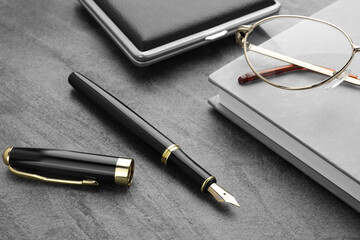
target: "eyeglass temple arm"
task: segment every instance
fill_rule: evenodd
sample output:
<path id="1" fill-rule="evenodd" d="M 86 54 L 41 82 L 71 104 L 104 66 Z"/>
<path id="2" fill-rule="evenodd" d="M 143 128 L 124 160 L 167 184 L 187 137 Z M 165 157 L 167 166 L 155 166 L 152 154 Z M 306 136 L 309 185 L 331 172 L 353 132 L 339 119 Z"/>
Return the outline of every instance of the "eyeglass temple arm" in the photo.
<path id="1" fill-rule="evenodd" d="M 278 75 L 284 73 L 288 73 L 301 70 L 308 70 L 308 69 L 294 65 L 295 64 L 291 64 L 289 65 L 283 66 L 271 69 L 263 70 L 264 71 L 259 71 L 259 74 L 264 77 L 270 77 L 276 75 Z M 249 72 L 239 77 L 238 80 L 240 84 L 244 84 L 258 79 L 260 78 L 253 72 Z M 351 83 L 358 85 L 360 84 L 360 82 L 355 79 L 360 80 L 359 76 L 351 74 L 347 75 L 351 78 L 351 82 L 349 81 Z M 335 71 L 331 69 L 330 69 L 328 70 Z"/>
<path id="2" fill-rule="evenodd" d="M 248 50 L 270 57 L 286 62 L 290 63 L 290 65 L 272 69 L 266 70 L 259 73 L 264 77 L 271 76 L 276 74 L 290 72 L 300 70 L 310 70 L 322 74 L 326 75 L 330 77 L 334 75 L 335 70 L 330 69 L 323 67 L 315 65 L 293 58 L 261 47 L 255 45 L 249 44 Z M 239 77 L 239 83 L 243 83 L 258 79 L 258 77 L 256 74 L 248 73 Z M 350 83 L 357 85 L 360 85 L 360 82 L 357 75 L 350 75 L 344 80 Z"/>
<path id="3" fill-rule="evenodd" d="M 278 75 L 283 73 L 287 73 L 302 70 L 307 70 L 306 68 L 300 67 L 293 64 L 288 65 L 276 68 L 259 71 L 259 74 L 264 77 L 270 77 L 274 75 Z M 242 84 L 255 80 L 260 78 L 253 72 L 250 72 L 240 76 L 238 79 L 239 83 Z"/>

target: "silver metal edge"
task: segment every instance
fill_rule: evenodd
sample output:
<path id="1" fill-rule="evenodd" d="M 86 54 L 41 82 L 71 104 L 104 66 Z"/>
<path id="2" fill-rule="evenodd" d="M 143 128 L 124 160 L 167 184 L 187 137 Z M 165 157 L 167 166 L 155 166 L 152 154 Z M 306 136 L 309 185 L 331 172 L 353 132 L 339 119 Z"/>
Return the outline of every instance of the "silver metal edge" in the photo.
<path id="1" fill-rule="evenodd" d="M 93 0 L 78 0 L 100 25 L 104 30 L 133 63 L 138 66 L 147 66 L 165 59 L 205 44 L 211 42 L 204 39 L 207 37 L 213 35 L 222 31 L 227 30 L 228 32 L 220 37 L 213 40 L 217 40 L 223 38 L 234 33 L 239 25 L 246 23 L 250 23 L 269 15 L 277 13 L 280 7 L 280 3 L 275 0 L 275 4 L 268 7 L 233 20 L 220 25 L 186 37 L 152 49 L 145 51 L 140 51 L 102 10 Z"/>

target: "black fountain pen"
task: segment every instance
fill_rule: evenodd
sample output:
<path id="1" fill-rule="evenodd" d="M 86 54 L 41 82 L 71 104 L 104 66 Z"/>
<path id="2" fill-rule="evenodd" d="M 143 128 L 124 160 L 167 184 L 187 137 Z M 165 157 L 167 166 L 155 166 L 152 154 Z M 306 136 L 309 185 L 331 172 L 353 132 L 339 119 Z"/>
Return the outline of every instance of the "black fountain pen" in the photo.
<path id="1" fill-rule="evenodd" d="M 198 186 L 202 192 L 209 192 L 219 202 L 226 202 L 239 207 L 238 203 L 234 197 L 216 183 L 216 178 L 210 174 L 198 164 L 189 157 L 178 145 L 174 143 L 151 125 L 128 107 L 106 91 L 84 76 L 76 72 L 70 74 L 68 79 L 70 84 L 76 89 L 87 96 L 91 98 L 91 99 L 139 137 L 145 141 L 161 154 L 161 163 L 165 165 L 169 164 L 174 164 L 190 177 L 191 177 Z"/>
<path id="2" fill-rule="evenodd" d="M 133 177 L 134 169 L 134 163 L 133 159 L 78 152 L 63 150 L 52 149 L 30 148 L 8 147 L 3 154 L 3 161 L 12 173 L 20 177 L 53 183 L 71 184 L 80 185 L 92 185 L 96 186 L 100 184 L 114 184 L 126 186 L 130 186 Z"/>

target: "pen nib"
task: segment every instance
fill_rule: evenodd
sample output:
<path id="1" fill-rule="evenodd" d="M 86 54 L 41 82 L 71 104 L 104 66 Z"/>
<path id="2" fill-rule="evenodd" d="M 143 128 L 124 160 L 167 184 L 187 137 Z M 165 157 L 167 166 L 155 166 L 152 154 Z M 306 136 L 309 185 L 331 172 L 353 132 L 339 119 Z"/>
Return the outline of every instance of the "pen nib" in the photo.
<path id="1" fill-rule="evenodd" d="M 240 207 L 240 206 L 234 197 L 229 193 L 217 184 L 216 183 L 212 183 L 208 189 L 208 191 L 211 195 L 215 197 L 215 199 L 219 202 L 224 202 L 232 204 L 238 207 Z"/>

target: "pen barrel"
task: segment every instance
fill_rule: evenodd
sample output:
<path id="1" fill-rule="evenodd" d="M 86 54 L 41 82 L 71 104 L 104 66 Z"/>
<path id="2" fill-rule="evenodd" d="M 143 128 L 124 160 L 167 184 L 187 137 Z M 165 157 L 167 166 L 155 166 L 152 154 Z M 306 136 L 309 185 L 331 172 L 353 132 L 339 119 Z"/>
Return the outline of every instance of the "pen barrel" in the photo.
<path id="1" fill-rule="evenodd" d="M 69 75 L 68 82 L 77 90 L 87 96 L 108 113 L 113 116 L 116 120 L 150 145 L 156 150 L 160 152 L 163 151 L 164 147 L 170 146 L 173 142 L 157 130 L 149 123 L 108 92 L 97 85 L 79 73 L 74 72 Z"/>
<path id="2" fill-rule="evenodd" d="M 189 157 L 183 150 L 179 148 L 171 153 L 168 159 L 167 164 L 167 165 L 172 166 L 170 165 L 175 165 L 179 168 L 190 177 L 191 177 L 196 184 L 199 190 L 200 188 L 202 192 L 206 192 L 208 188 L 212 183 L 216 183 L 216 179 L 209 173 L 198 164 Z"/>
<path id="3" fill-rule="evenodd" d="M 206 171 L 189 157 L 180 149 L 173 150 L 169 150 L 169 147 L 174 146 L 173 142 L 137 114 L 116 98 L 84 76 L 75 72 L 70 74 L 68 79 L 70 84 L 77 90 L 87 96 L 126 127 L 150 145 L 161 154 L 163 154 L 162 162 L 166 165 L 168 162 L 177 166 L 185 173 L 196 182 L 202 192 L 206 191 L 210 184 L 216 182 L 215 178 Z M 163 156 L 167 153 L 166 157 Z"/>
<path id="4" fill-rule="evenodd" d="M 19 171 L 37 175 L 48 178 L 56 179 L 75 180 L 79 181 L 86 180 L 95 180 L 98 184 L 107 183 L 119 183 L 116 172 L 119 167 L 119 162 L 126 162 L 126 166 L 122 169 L 128 174 L 127 179 L 128 185 L 130 185 L 134 168 L 133 160 L 131 159 L 100 155 L 78 152 L 61 150 L 30 148 L 21 148 L 13 147 L 8 155 L 8 162 L 9 166 Z"/>

